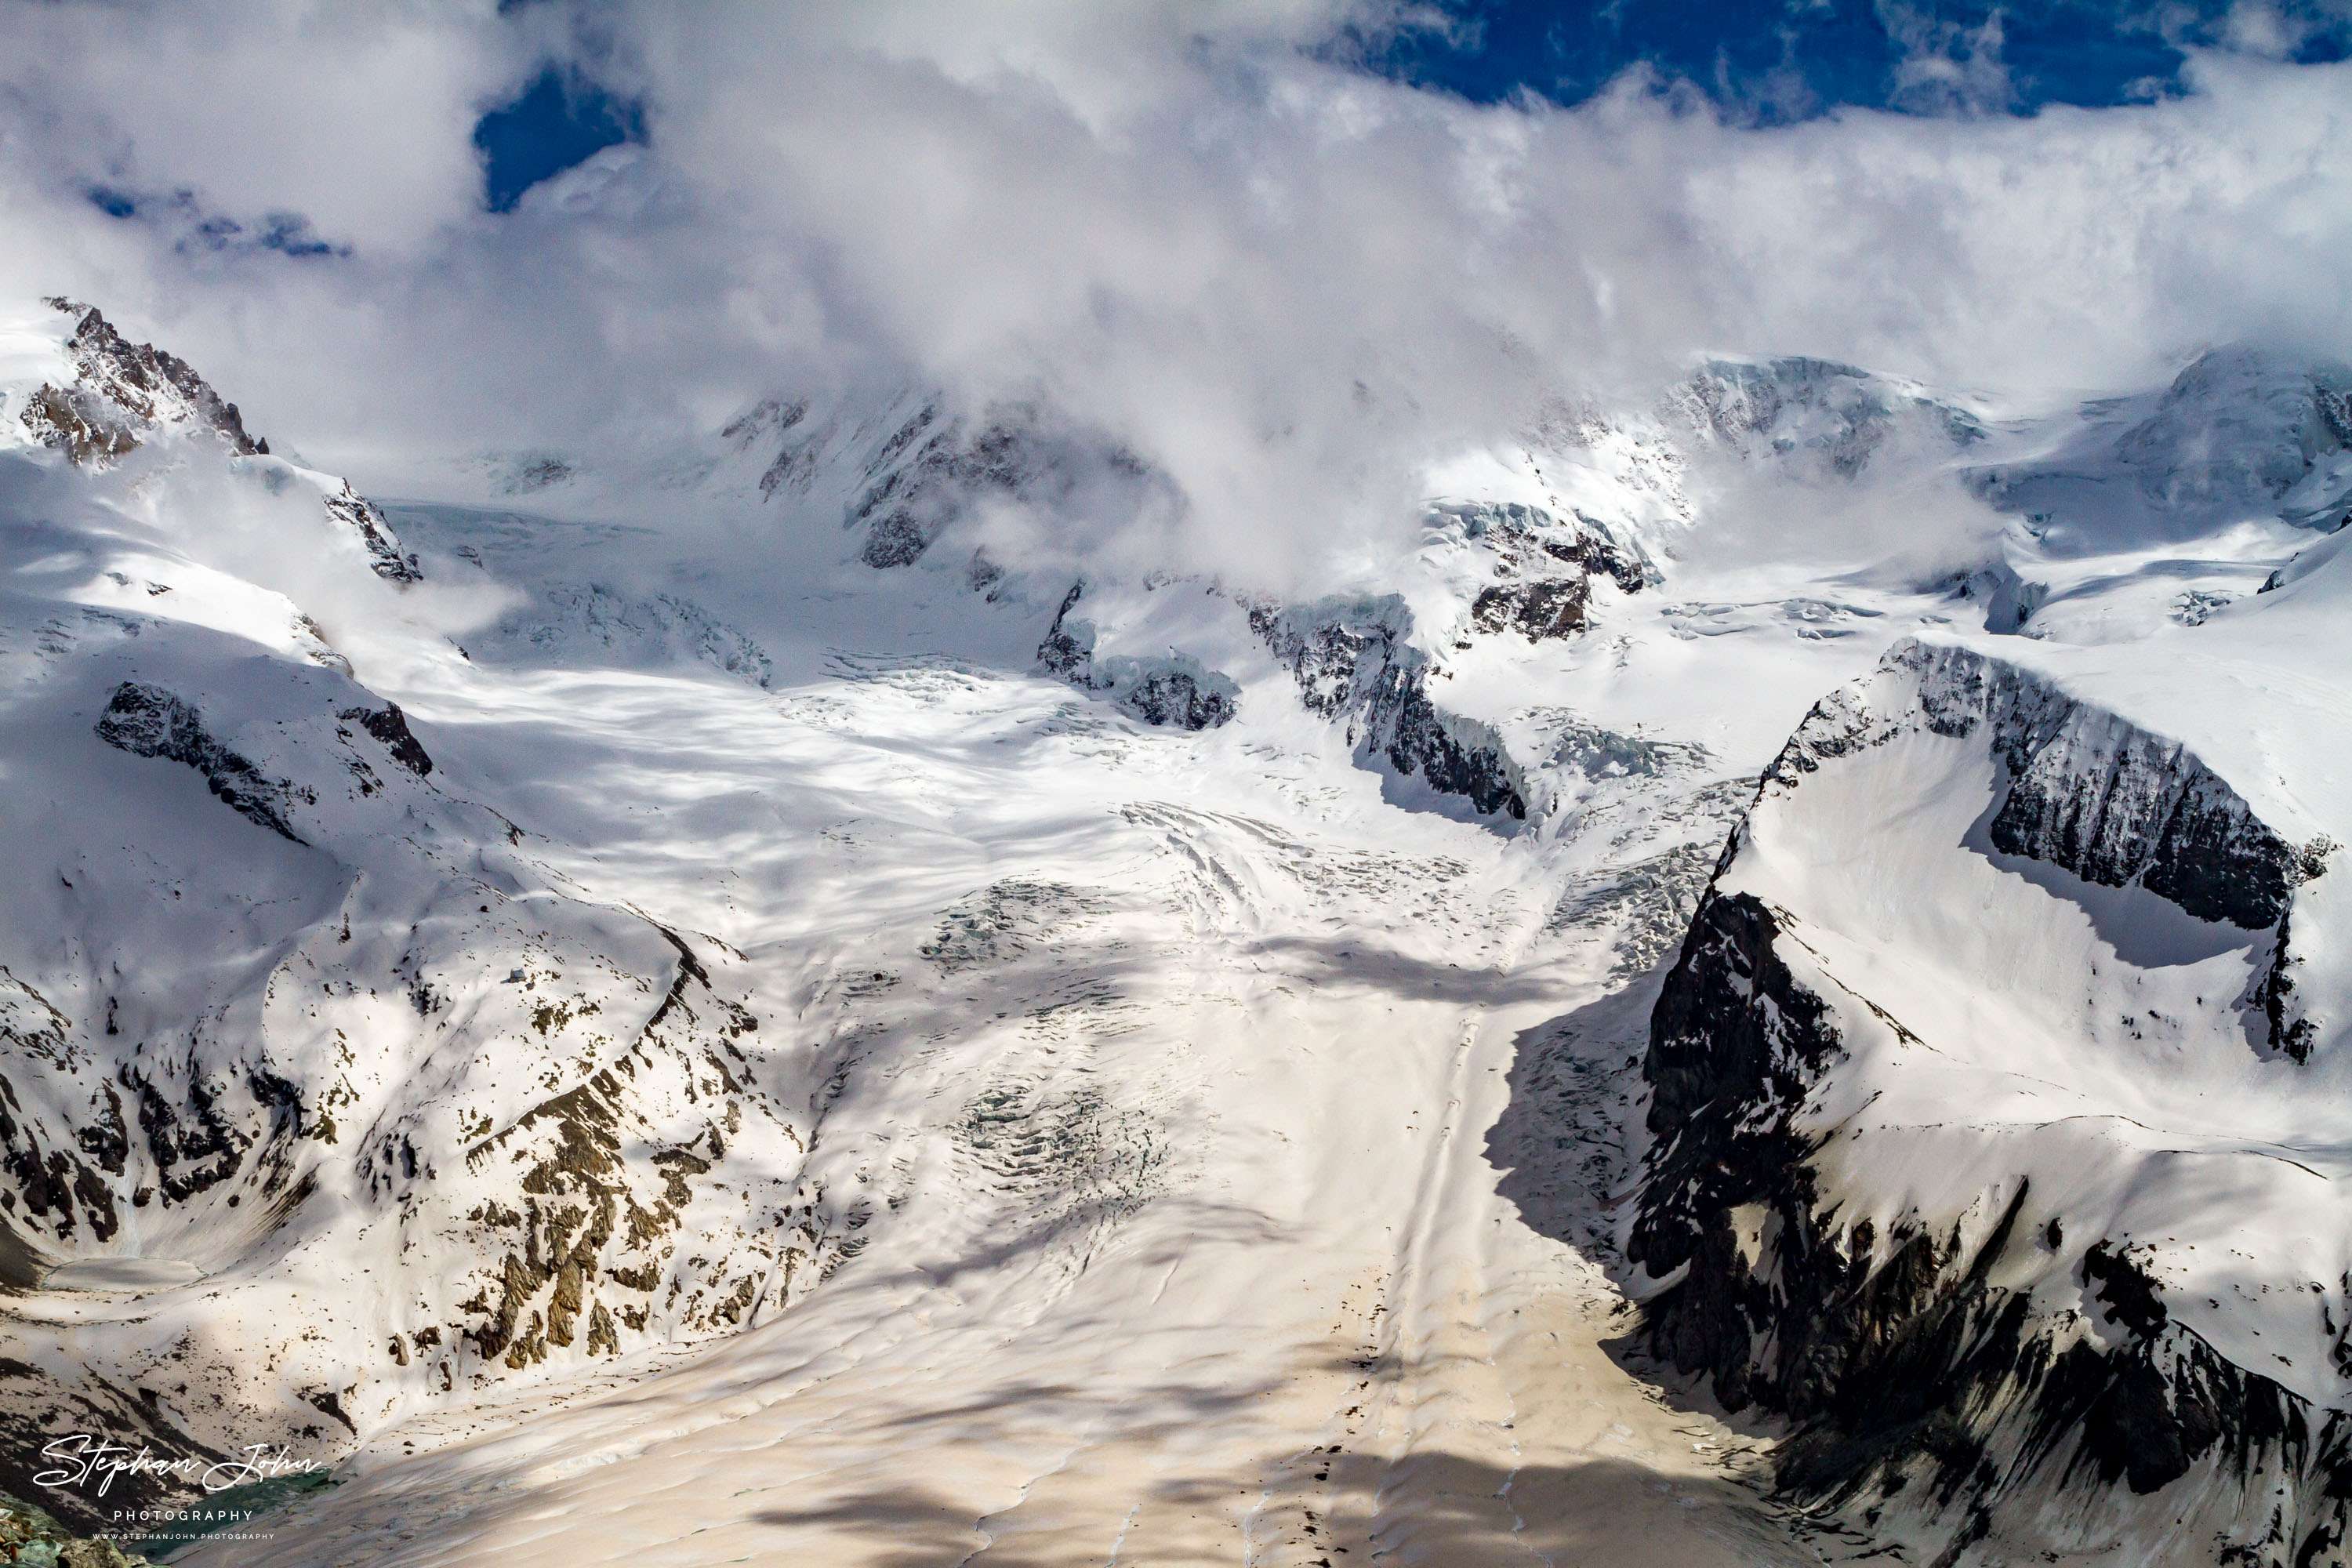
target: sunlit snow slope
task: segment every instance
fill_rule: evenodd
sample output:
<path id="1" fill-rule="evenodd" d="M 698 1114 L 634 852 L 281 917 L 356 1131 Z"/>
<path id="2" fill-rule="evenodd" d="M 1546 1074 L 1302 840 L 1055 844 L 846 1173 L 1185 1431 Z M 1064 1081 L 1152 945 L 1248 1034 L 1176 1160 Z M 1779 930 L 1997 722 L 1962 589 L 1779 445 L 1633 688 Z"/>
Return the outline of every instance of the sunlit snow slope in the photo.
<path id="1" fill-rule="evenodd" d="M 2114 411 L 2008 424 L 1895 381 L 1809 360 L 1708 365 L 1655 411 L 1558 409 L 1437 470 L 1412 542 L 1278 598 L 1169 562 L 1140 576 L 1004 546 L 1006 515 L 1106 531 L 1181 507 L 1166 479 L 1078 420 L 908 396 L 830 409 L 780 394 L 651 476 L 556 450 L 468 460 L 427 500 L 380 505 L 268 449 L 207 386 L 79 308 L 28 313 L 0 339 L 0 808 L 19 873 L 0 912 L 0 1233 L 13 1344 L 0 1392 L 11 1454 L 77 1428 L 207 1452 L 281 1440 L 336 1464 L 339 1484 L 180 1560 L 210 1563 L 1799 1563 L 1900 1549 L 1991 1563 L 2044 1540 L 2084 1561 L 2142 1561 L 2175 1497 L 2103 1464 L 2098 1414 L 2036 1393 L 2077 1342 L 2120 1368 L 2157 1299 L 2138 1397 L 2179 1409 L 2177 1371 L 2277 1388 L 2307 1435 L 2342 1398 L 2310 1318 L 2347 1320 L 2329 1241 L 2331 696 L 2330 381 L 2266 365 L 2315 414 L 2222 423 L 2261 450 L 2220 479 L 2053 526 L 2073 474 L 2147 464 Z M 1825 1363 L 1799 1380 L 1772 1358 L 1828 1306 L 1880 1345 L 1917 1322 L 2001 1323 L 2022 1300 L 2011 1363 L 1974 1383 L 1965 1353 Z M 2210 1527 L 2258 1551 L 2268 1485 L 2223 1469 L 2243 1408 L 2182 1469 Z M 1975 519 L 1956 546 L 1777 523 L 1923 502 Z M 1943 1415 L 1853 1416 L 1854 1388 L 1906 1377 Z M 2180 424 L 2245 380 L 2212 375 L 2144 416 Z M 1796 1236 L 1832 1239 L 1845 1273 L 1800 1289 Z M 2217 827 L 2167 852 L 2163 813 L 2191 795 Z M 1975 1524 L 2008 1487 L 2035 1500 L 1995 1538 Z M 2328 1485 L 2298 1437 L 2294 1520 Z"/>

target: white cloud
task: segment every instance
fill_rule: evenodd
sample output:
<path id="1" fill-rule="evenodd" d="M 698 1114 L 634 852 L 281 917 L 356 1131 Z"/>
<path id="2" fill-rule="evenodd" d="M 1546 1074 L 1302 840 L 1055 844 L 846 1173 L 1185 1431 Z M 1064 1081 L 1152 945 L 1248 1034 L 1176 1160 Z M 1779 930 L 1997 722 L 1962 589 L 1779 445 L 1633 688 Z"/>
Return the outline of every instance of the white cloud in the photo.
<path id="1" fill-rule="evenodd" d="M 1906 56 L 1896 64 L 1892 101 L 1906 110 L 1969 113 L 2001 112 L 2011 108 L 2017 95 L 2001 55 L 2005 38 L 2001 14 L 1996 9 L 1975 29 L 1941 19 L 1902 0 L 1877 0 L 1876 11 L 1891 39 L 1904 47 Z"/>
<path id="2" fill-rule="evenodd" d="M 1744 130 L 1634 81 L 1579 109 L 1471 105 L 1318 62 L 1301 50 L 1351 14 L 1370 28 L 1412 23 L 1403 7 L 984 5 L 526 9 L 516 22 L 488 8 L 37 8 L 39 39 L 0 64 L 0 287 L 89 293 L 199 363 L 273 432 L 366 479 L 418 452 L 593 440 L 659 446 L 766 391 L 903 380 L 1059 399 L 1168 466 L 1192 501 L 1191 550 L 1261 552 L 1268 537 L 1315 542 L 1396 521 L 1429 454 L 1511 427 L 1550 388 L 1642 393 L 1702 350 L 1817 353 L 1959 386 L 2032 392 L 2150 382 L 2201 343 L 2251 335 L 2352 355 L 2351 68 L 2200 58 L 2186 97 L 2127 109 L 1938 119 L 1853 111 L 1789 128 Z M 647 100 L 652 145 L 608 153 L 496 218 L 478 212 L 473 119 L 553 50 Z M 83 198 L 92 182 L 193 190 L 208 211 L 302 214 L 349 258 L 182 253 L 168 224 L 109 219 Z"/>

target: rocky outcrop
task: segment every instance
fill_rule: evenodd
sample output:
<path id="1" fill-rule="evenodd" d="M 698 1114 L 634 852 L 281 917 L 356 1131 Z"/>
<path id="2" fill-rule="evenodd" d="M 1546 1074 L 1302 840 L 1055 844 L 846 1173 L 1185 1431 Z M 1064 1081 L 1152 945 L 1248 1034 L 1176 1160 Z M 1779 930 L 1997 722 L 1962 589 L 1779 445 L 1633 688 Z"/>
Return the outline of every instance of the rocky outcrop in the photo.
<path id="1" fill-rule="evenodd" d="M 447 1390 L 458 1379 L 523 1371 L 555 1358 L 594 1359 L 659 1340 L 694 1339 L 734 1331 L 807 1294 L 842 1255 L 843 1240 L 821 1187 L 773 1164 L 782 1150 L 803 1153 L 812 1140 L 769 1091 L 740 1042 L 758 1035 L 762 1021 L 729 994 L 719 970 L 740 963 L 723 945 L 661 930 L 677 960 L 668 989 L 627 1047 L 578 1082 L 540 1100 L 502 1127 L 477 1127 L 477 1138 L 441 1167 L 426 1151 L 442 1142 L 422 1110 L 373 1130 L 354 1168 L 373 1199 L 396 1207 L 415 1235 L 461 1237 L 470 1291 L 447 1317 L 411 1319 L 391 1335 L 381 1375 Z M 551 1040 L 601 1013 L 598 1001 L 550 987 L 531 1014 L 530 1031 Z M 744 1150 L 772 1163 L 762 1175 L 745 1173 Z"/>
<path id="2" fill-rule="evenodd" d="M 1223 726 L 1238 711 L 1239 686 L 1229 676 L 1207 669 L 1192 658 L 1176 653 L 1150 659 L 1126 656 L 1095 657 L 1096 627 L 1071 614 L 1083 595 L 1083 583 L 1071 587 L 1037 653 L 1041 668 L 1081 689 L 1105 695 L 1117 706 L 1146 723 L 1196 731 Z"/>
<path id="3" fill-rule="evenodd" d="M 133 755 L 178 762 L 202 773 L 213 794 L 238 814 L 295 843 L 303 843 L 286 819 L 288 803 L 299 787 L 289 781 L 268 779 L 253 763 L 226 746 L 205 730 L 197 709 L 161 687 L 125 681 L 115 689 L 95 729 L 100 741 Z"/>
<path id="4" fill-rule="evenodd" d="M 79 1535 L 44 1509 L 0 1492 L 0 1563 L 23 1564 L 29 1568 L 147 1568 L 150 1559 L 137 1552 L 126 1551 L 116 1540 Z M 132 1499 L 127 1492 L 107 1500 L 118 1509 Z M 104 1515 L 92 1509 L 89 1522 L 94 1529 Z"/>
<path id="5" fill-rule="evenodd" d="M 72 388 L 42 387 L 22 416 L 28 429 L 46 442 L 62 447 L 78 464 L 101 467 L 136 447 L 138 432 L 185 422 L 220 437 L 237 455 L 267 455 L 268 444 L 247 434 L 237 405 L 226 402 L 187 363 L 152 345 L 128 342 L 98 310 L 59 298 L 47 301 L 53 308 L 79 316 L 78 326 L 66 346 L 79 374 Z"/>
<path id="6" fill-rule="evenodd" d="M 401 543 L 379 506 L 355 492 L 346 481 L 341 493 L 324 496 L 324 506 L 329 518 L 356 533 L 370 555 L 372 570 L 380 577 L 403 584 L 420 581 L 423 575 L 415 553 L 404 553 Z"/>
<path id="7" fill-rule="evenodd" d="M 84 1231 L 100 1245 L 113 1238 L 121 1223 L 111 1179 L 121 1174 L 127 1144 L 120 1099 L 109 1089 L 104 1105 L 93 1101 L 91 1114 L 71 1142 L 37 1124 L 16 1080 L 74 1072 L 87 1058 L 74 1042 L 71 1021 L 42 994 L 0 967 L 0 1059 L 8 1064 L 0 1076 L 0 1171 L 6 1178 L 0 1198 L 0 1285 L 21 1289 L 36 1284 L 50 1259 L 46 1247 L 71 1241 Z"/>
<path id="8" fill-rule="evenodd" d="M 78 388 L 63 388 L 45 384 L 31 395 L 19 419 L 27 430 L 44 445 L 65 452 L 70 461 L 79 467 L 104 469 L 138 447 L 138 437 L 131 426 L 96 397 Z"/>
<path id="9" fill-rule="evenodd" d="M 1594 523 L 1565 522 L 1542 509 L 1517 502 L 1450 502 L 1433 509 L 1432 523 L 1474 545 L 1486 559 L 1495 580 L 1478 591 L 1469 611 L 1473 627 L 1484 633 L 1515 632 L 1534 641 L 1565 638 L 1585 630 L 1593 576 L 1605 575 L 1625 593 L 1638 593 L 1650 583 L 1649 567 L 1637 554 L 1613 542 Z"/>
<path id="10" fill-rule="evenodd" d="M 1014 494 L 1035 477 L 1036 458 L 1024 430 L 1009 423 L 992 421 L 975 433 L 968 433 L 960 422 L 942 419 L 939 405 L 928 403 L 888 437 L 866 467 L 867 485 L 851 504 L 845 522 L 867 529 L 859 559 L 880 570 L 912 564 L 976 493 Z"/>
<path id="11" fill-rule="evenodd" d="M 1550 577 L 1529 582 L 1499 583 L 1481 591 L 1472 606 L 1473 623 L 1486 632 L 1516 631 L 1534 641 L 1565 637 L 1584 629 L 1589 586 L 1581 577 Z"/>
<path id="12" fill-rule="evenodd" d="M 267 442 L 248 436 L 236 404 L 226 402 L 187 363 L 150 344 L 131 344 L 95 308 L 76 307 L 59 300 L 51 303 L 82 313 L 68 348 L 79 372 L 79 384 L 140 419 L 159 425 L 187 420 L 219 436 L 239 455 L 268 454 Z"/>
<path id="13" fill-rule="evenodd" d="M 387 748 L 394 761 L 420 777 L 430 775 L 434 766 L 425 750 L 410 731 L 404 716 L 397 704 L 389 704 L 381 711 L 362 707 L 343 710 L 339 716 L 347 722 L 355 723 Z"/>
<path id="14" fill-rule="evenodd" d="M 1490 726 L 1441 710 L 1427 695 L 1428 658 L 1406 640 L 1412 616 L 1400 596 L 1336 598 L 1288 608 L 1263 603 L 1249 608 L 1250 625 L 1297 680 L 1308 710 L 1346 726 L 1349 741 L 1363 755 L 1381 758 L 1401 776 L 1420 778 L 1434 790 L 1468 798 L 1480 813 L 1525 820 L 1528 809 L 1524 773 Z"/>

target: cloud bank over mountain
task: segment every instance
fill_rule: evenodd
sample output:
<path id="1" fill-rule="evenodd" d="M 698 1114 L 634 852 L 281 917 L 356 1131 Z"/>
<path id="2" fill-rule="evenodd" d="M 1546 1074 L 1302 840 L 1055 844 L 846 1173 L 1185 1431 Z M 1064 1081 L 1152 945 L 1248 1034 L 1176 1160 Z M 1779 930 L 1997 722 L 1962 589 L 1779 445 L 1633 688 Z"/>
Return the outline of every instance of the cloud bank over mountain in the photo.
<path id="1" fill-rule="evenodd" d="M 1192 547 L 1253 559 L 1398 525 L 1432 457 L 1518 428 L 1547 398 L 1654 390 L 1706 351 L 1801 352 L 2022 398 L 2158 380 L 2209 343 L 2252 338 L 2333 357 L 2352 349 L 2352 204 L 2342 203 L 2347 68 L 2192 52 L 2183 96 L 2145 105 L 2009 116 L 1848 110 L 1760 129 L 1640 69 L 1571 110 L 1529 98 L 1483 105 L 1358 69 L 1334 44 L 1433 26 L 1411 8 L 1313 2 L 1270 7 L 699 7 L 688 14 L 552 5 L 337 14 L 247 7 L 22 8 L 0 98 L 0 218 L 12 231 L 0 285 L 98 298 L 241 387 L 257 422 L 306 452 L 394 488 L 420 456 L 551 441 L 660 447 L 773 393 L 904 384 L 1078 408 L 1178 480 Z M 633 106 L 645 132 L 526 192 L 509 214 L 487 211 L 477 123 L 552 68 Z"/>

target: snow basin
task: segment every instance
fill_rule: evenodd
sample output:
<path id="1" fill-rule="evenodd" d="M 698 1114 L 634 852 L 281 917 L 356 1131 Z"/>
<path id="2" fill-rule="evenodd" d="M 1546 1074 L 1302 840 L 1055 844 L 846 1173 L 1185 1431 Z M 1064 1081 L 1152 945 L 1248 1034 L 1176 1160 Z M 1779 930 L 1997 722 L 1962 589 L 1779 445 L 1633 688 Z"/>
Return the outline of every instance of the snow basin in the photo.
<path id="1" fill-rule="evenodd" d="M 195 1282 L 205 1276 L 194 1264 L 180 1260 L 131 1257 L 78 1258 L 57 1267 L 41 1278 L 42 1289 L 69 1291 L 152 1291 Z"/>

